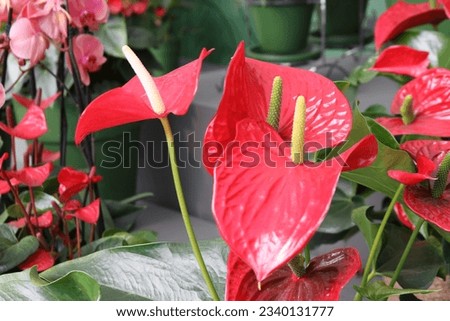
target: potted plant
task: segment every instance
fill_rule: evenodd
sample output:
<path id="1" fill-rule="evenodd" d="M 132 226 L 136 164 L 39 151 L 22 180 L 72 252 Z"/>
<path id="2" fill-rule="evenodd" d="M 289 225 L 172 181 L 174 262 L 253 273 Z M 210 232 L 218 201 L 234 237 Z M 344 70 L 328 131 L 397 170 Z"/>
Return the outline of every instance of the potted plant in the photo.
<path id="1" fill-rule="evenodd" d="M 286 62 L 293 61 L 299 61 L 310 58 L 311 51 L 308 47 L 308 40 L 314 4 L 307 0 L 248 0 L 247 3 L 253 29 L 259 45 L 248 49 L 249 55 L 265 60 L 278 60 Z M 312 56 L 316 56 L 317 52 L 313 50 Z"/>

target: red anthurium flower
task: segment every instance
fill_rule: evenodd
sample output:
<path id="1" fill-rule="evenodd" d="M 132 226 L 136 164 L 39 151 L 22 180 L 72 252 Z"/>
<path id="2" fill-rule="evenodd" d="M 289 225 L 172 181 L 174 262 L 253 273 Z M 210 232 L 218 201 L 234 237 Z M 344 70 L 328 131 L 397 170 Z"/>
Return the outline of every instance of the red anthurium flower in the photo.
<path id="1" fill-rule="evenodd" d="M 412 101 L 410 106 L 412 115 L 411 120 L 405 123 L 402 117 L 383 117 L 377 118 L 378 122 L 389 130 L 394 135 L 398 135 L 413 134 L 446 137 L 450 137 L 450 128 L 449 124 L 450 118 L 450 71 L 442 68 L 435 68 L 429 70 L 400 88 L 395 96 L 391 106 L 391 112 L 394 114 L 401 114 L 401 110 L 407 96 L 411 97 Z"/>
<path id="2" fill-rule="evenodd" d="M 406 227 L 412 230 L 416 229 L 415 228 L 414 224 L 412 223 L 406 213 L 402 204 L 400 203 L 396 203 L 394 206 L 394 210 L 399 221 Z"/>
<path id="3" fill-rule="evenodd" d="M 449 187 L 450 177 L 447 177 L 447 181 L 443 183 L 447 186 L 444 190 L 442 195 L 438 197 L 433 197 L 432 190 L 437 181 L 432 181 L 427 184 L 422 184 L 410 185 L 405 188 L 404 195 L 404 202 L 410 209 L 425 220 L 432 223 L 445 230 L 450 232 L 450 189 Z M 409 141 L 401 145 L 401 148 L 409 152 L 416 161 L 421 157 L 426 157 L 434 163 L 437 169 L 442 163 L 444 158 L 450 151 L 450 141 L 419 140 L 417 141 Z"/>
<path id="4" fill-rule="evenodd" d="M 4 153 L 0 158 L 0 195 L 8 193 L 10 190 L 10 183 L 13 186 L 17 186 L 19 183 L 16 179 L 8 177 L 10 182 L 8 183 L 4 178 L 2 174 L 3 170 L 2 171 L 3 163 L 7 158 L 8 160 L 9 155 L 8 153 Z"/>
<path id="5" fill-rule="evenodd" d="M 31 66 L 35 65 L 44 58 L 45 52 L 49 45 L 48 41 L 44 34 L 40 30 L 38 26 L 34 24 L 27 18 L 18 18 L 12 25 L 9 36 L 10 38 L 10 47 L 12 52 L 16 57 L 30 61 Z"/>
<path id="6" fill-rule="evenodd" d="M 427 179 L 435 179 L 431 175 L 435 172 L 436 168 L 436 164 L 432 160 L 427 157 L 423 155 L 418 155 L 416 159 L 417 165 L 417 173 L 412 173 L 399 170 L 389 170 L 388 174 L 391 178 L 396 180 L 403 184 L 408 185 L 414 185 L 419 183 Z"/>
<path id="7" fill-rule="evenodd" d="M 100 40 L 96 37 L 92 35 L 86 34 L 81 34 L 74 37 L 73 42 L 74 53 L 77 64 L 80 74 L 81 80 L 84 85 L 89 86 L 90 80 L 89 73 L 95 72 L 99 70 L 104 63 L 106 62 L 106 58 L 104 56 L 104 47 Z M 70 70 L 71 70 L 70 59 L 68 53 L 66 56 L 66 60 Z"/>
<path id="8" fill-rule="evenodd" d="M 72 24 L 77 27 L 81 29 L 87 27 L 91 30 L 97 30 L 100 24 L 104 23 L 108 20 L 109 13 L 107 1 L 103 0 L 68 0 L 70 15 L 72 18 Z"/>
<path id="9" fill-rule="evenodd" d="M 87 206 L 82 208 L 77 209 L 73 214 L 67 214 L 67 218 L 69 219 L 73 217 L 75 217 L 79 219 L 84 222 L 91 224 L 96 224 L 99 218 L 100 210 L 100 199 L 96 199 L 96 200 Z"/>
<path id="10" fill-rule="evenodd" d="M 198 59 L 179 68 L 161 77 L 154 78 L 157 87 L 165 104 L 166 110 L 161 114 L 155 113 L 151 105 L 143 87 L 137 76 L 134 77 L 123 86 L 118 88 L 113 89 L 103 94 L 90 103 L 81 116 L 76 129 L 75 138 L 77 145 L 89 134 L 100 130 L 133 122 L 149 119 L 153 119 L 166 117 L 170 113 L 178 115 L 183 115 L 187 112 L 196 92 L 202 64 L 203 60 L 209 55 L 210 51 L 203 49 Z"/>
<path id="11" fill-rule="evenodd" d="M 403 75 L 407 75 L 412 77 L 416 77 L 428 70 L 430 62 L 428 58 L 428 52 L 416 50 L 407 46 L 391 46 L 386 49 L 380 54 L 371 70 L 386 73 L 390 73 Z"/>
<path id="12" fill-rule="evenodd" d="M 12 136 L 24 139 L 34 139 L 38 138 L 46 133 L 48 129 L 45 116 L 43 110 L 36 106 L 31 106 L 27 111 L 21 121 L 14 127 L 10 127 L 5 124 L 0 122 L 0 129 Z"/>
<path id="13" fill-rule="evenodd" d="M 363 167 L 369 165 L 377 156 L 377 143 L 374 136 L 369 136 L 336 158 L 320 163 L 293 164 L 290 158 L 290 151 L 280 152 L 287 144 L 272 127 L 264 122 L 259 122 L 249 119 L 238 122 L 235 141 L 252 145 L 248 148 L 241 145 L 237 149 L 235 144 L 231 144 L 224 150 L 227 157 L 220 166 L 215 167 L 214 178 L 213 212 L 221 235 L 233 251 L 252 268 L 258 281 L 264 280 L 270 273 L 284 265 L 303 250 L 325 217 L 338 182 L 339 176 L 348 159 L 351 164 L 355 164 L 353 152 L 357 153 L 359 146 L 370 152 L 364 156 L 366 161 L 360 163 Z M 271 143 L 273 148 L 268 148 L 267 141 Z"/>
<path id="14" fill-rule="evenodd" d="M 9 178 L 13 178 L 20 182 L 20 183 L 31 187 L 35 187 L 40 186 L 46 181 L 50 174 L 53 168 L 53 163 L 47 163 L 41 166 L 33 167 L 27 167 L 20 170 L 14 171 L 7 171 L 6 173 Z"/>
<path id="15" fill-rule="evenodd" d="M 295 106 L 295 99 L 300 95 L 305 96 L 307 109 L 305 140 L 309 152 L 337 145 L 345 139 L 350 131 L 352 120 L 351 109 L 346 98 L 330 80 L 318 74 L 296 68 L 285 67 L 252 59 L 245 57 L 245 46 L 241 43 L 232 59 L 228 69 L 225 81 L 224 93 L 215 117 L 208 127 L 204 138 L 203 162 L 208 171 L 212 174 L 216 161 L 222 156 L 225 146 L 235 139 L 236 131 L 236 122 L 249 117 L 258 120 L 265 121 L 268 113 L 268 107 L 274 78 L 280 76 L 283 81 L 283 96 L 279 128 L 278 132 L 284 140 L 290 141 L 292 133 L 292 124 Z"/>
<path id="16" fill-rule="evenodd" d="M 65 167 L 61 169 L 58 175 L 59 188 L 60 200 L 65 203 L 68 200 L 74 195 L 85 189 L 90 184 L 96 183 L 101 181 L 102 177 L 98 175 L 95 175 L 95 167 L 90 171 L 89 175 L 83 172 L 77 170 L 70 167 Z"/>
<path id="17" fill-rule="evenodd" d="M 54 265 L 55 261 L 55 260 L 51 253 L 46 251 L 42 249 L 39 249 L 25 261 L 18 266 L 21 270 L 25 270 L 34 267 L 32 266 L 37 266 L 37 271 L 39 272 L 44 271 L 48 269 Z"/>
<path id="18" fill-rule="evenodd" d="M 350 248 L 338 249 L 313 259 L 312 259 L 306 270 L 304 275 L 300 277 L 296 276 L 287 266 L 282 267 L 271 274 L 260 285 L 261 290 L 258 289 L 258 280 L 250 267 L 236 255 L 231 251 L 228 260 L 226 291 L 226 300 L 235 301 L 233 300 L 247 301 L 251 300 L 260 301 L 327 301 L 338 300 L 342 289 L 351 279 L 361 267 L 361 262 L 360 257 L 356 249 Z"/>
<path id="19" fill-rule="evenodd" d="M 47 228 L 51 226 L 53 222 L 53 216 L 51 211 L 47 211 L 38 217 L 34 217 L 34 216 L 30 217 L 30 222 L 35 226 L 41 228 Z M 20 219 L 13 221 L 8 222 L 8 224 L 17 228 L 23 228 L 26 224 L 26 219 L 24 218 L 20 218 Z"/>
<path id="20" fill-rule="evenodd" d="M 379 16 L 375 26 L 375 31 L 374 35 L 375 39 L 375 46 L 378 51 L 383 44 L 399 35 L 406 30 L 410 28 L 425 24 L 436 24 L 447 18 L 445 11 L 441 8 L 431 8 L 428 2 L 416 4 L 411 4 L 401 0 L 399 0 L 392 6 Z"/>

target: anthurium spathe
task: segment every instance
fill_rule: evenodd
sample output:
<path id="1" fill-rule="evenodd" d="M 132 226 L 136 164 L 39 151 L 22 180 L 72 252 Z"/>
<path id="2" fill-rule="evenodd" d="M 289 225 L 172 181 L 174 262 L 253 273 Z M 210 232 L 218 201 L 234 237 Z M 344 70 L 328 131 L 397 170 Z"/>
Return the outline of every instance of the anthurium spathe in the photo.
<path id="1" fill-rule="evenodd" d="M 37 217 L 33 216 L 29 218 L 31 223 L 33 226 L 41 228 L 48 228 L 52 225 L 53 221 L 53 215 L 51 211 L 48 211 Z M 8 222 L 9 225 L 17 228 L 21 228 L 25 227 L 27 223 L 25 218 L 20 218 L 20 219 L 13 221 Z"/>
<path id="2" fill-rule="evenodd" d="M 233 252 L 252 268 L 258 281 L 262 281 L 274 271 L 284 265 L 303 250 L 324 219 L 336 188 L 340 173 L 346 164 L 357 164 L 361 167 L 368 166 L 376 158 L 377 150 L 376 138 L 369 136 L 338 157 L 319 163 L 306 162 L 302 164 L 293 164 L 290 149 L 282 150 L 287 144 L 272 127 L 264 122 L 246 119 L 237 124 L 235 141 L 249 146 L 231 144 L 225 149 L 223 161 L 214 171 L 213 213 L 220 233 Z M 358 148 L 364 148 L 365 161 L 356 162 L 354 152 L 358 155 Z"/>
<path id="3" fill-rule="evenodd" d="M 94 184 L 100 182 L 102 178 L 101 176 L 95 174 L 95 167 L 92 168 L 89 175 L 83 172 L 77 170 L 70 167 L 63 167 L 59 173 L 57 178 L 59 183 L 59 189 L 60 199 L 63 203 L 67 201 L 73 196 L 89 186 L 89 184 Z"/>
<path id="4" fill-rule="evenodd" d="M 97 199 L 90 204 L 84 207 L 75 210 L 73 214 L 67 214 L 66 217 L 68 219 L 74 217 L 84 222 L 91 224 L 96 224 L 99 218 L 100 210 L 100 199 Z"/>
<path id="5" fill-rule="evenodd" d="M 450 193 L 448 168 L 447 172 L 443 171 L 443 177 L 439 177 L 442 171 L 442 167 L 449 167 L 444 164 L 449 163 L 450 141 L 420 140 L 415 141 L 409 141 L 401 145 L 401 148 L 407 151 L 417 161 L 420 157 L 425 157 L 435 164 L 436 169 L 431 175 L 436 178 L 432 181 L 426 181 L 422 184 L 414 183 L 407 185 L 404 192 L 404 202 L 410 209 L 425 220 L 434 224 L 446 231 L 450 231 Z M 436 190 L 441 184 L 442 190 L 436 194 Z"/>
<path id="6" fill-rule="evenodd" d="M 407 75 L 412 77 L 416 77 L 427 71 L 430 62 L 428 58 L 429 52 L 416 50 L 407 46 L 391 46 L 387 48 L 380 54 L 375 63 L 370 69 L 379 72 Z"/>
<path id="7" fill-rule="evenodd" d="M 394 97 L 391 107 L 391 112 L 400 116 L 394 117 L 380 117 L 375 120 L 385 127 L 394 135 L 399 135 L 412 134 L 445 137 L 450 137 L 450 128 L 449 124 L 450 118 L 450 70 L 442 68 L 433 68 L 401 87 Z"/>
<path id="8" fill-rule="evenodd" d="M 21 270 L 25 270 L 34 267 L 32 266 L 36 266 L 38 272 L 44 271 L 48 269 L 54 265 L 55 263 L 55 259 L 51 253 L 46 251 L 46 250 L 39 248 L 37 251 L 26 260 L 18 266 Z"/>
<path id="9" fill-rule="evenodd" d="M 230 63 L 226 76 L 223 96 L 216 115 L 208 127 L 204 139 L 203 162 L 207 170 L 212 173 L 217 160 L 222 156 L 224 149 L 235 138 L 237 122 L 248 117 L 257 120 L 265 121 L 267 117 L 273 81 L 275 77 L 280 77 L 283 83 L 282 106 L 278 129 L 280 136 L 287 141 L 291 141 L 292 127 L 296 99 L 300 94 L 305 97 L 307 111 L 305 137 L 308 152 L 313 152 L 319 149 L 335 146 L 344 140 L 350 131 L 352 122 L 351 109 L 346 98 L 338 89 L 332 81 L 318 74 L 297 68 L 286 67 L 256 60 L 245 57 L 245 45 L 240 43 Z"/>
<path id="10" fill-rule="evenodd" d="M 44 112 L 42 109 L 35 105 L 29 107 L 24 116 L 20 121 L 15 127 L 10 127 L 5 124 L 0 122 L 0 129 L 12 136 L 19 138 L 26 139 L 34 139 L 38 138 L 47 132 L 48 129 Z"/>
<path id="11" fill-rule="evenodd" d="M 5 171 L 5 175 L 9 178 L 13 178 L 22 184 L 31 187 L 36 187 L 41 186 L 46 181 L 50 174 L 53 168 L 53 163 L 47 163 L 42 165 L 34 167 L 26 167 L 16 171 Z"/>
<path id="12" fill-rule="evenodd" d="M 425 24 L 436 24 L 447 18 L 445 11 L 440 6 L 436 8 L 432 8 L 428 2 L 424 3 L 414 4 L 399 0 L 380 15 L 376 22 L 374 34 L 375 40 L 375 46 L 378 51 L 383 44 L 399 35 L 406 30 L 410 28 Z"/>
<path id="13" fill-rule="evenodd" d="M 305 270 L 302 276 L 295 275 L 289 267 L 285 266 L 275 271 L 270 275 L 258 286 L 258 281 L 251 268 L 237 256 L 231 251 L 228 259 L 227 270 L 226 293 L 226 300 L 235 300 L 246 301 L 250 300 L 265 301 L 327 301 L 338 300 L 342 289 L 358 271 L 361 267 L 361 261 L 357 250 L 352 248 L 343 248 L 334 250 L 326 254 L 313 258 Z"/>
<path id="14" fill-rule="evenodd" d="M 76 129 L 75 138 L 76 143 L 79 144 L 87 135 L 100 130 L 133 122 L 141 121 L 147 119 L 163 118 L 172 113 L 176 115 L 183 115 L 187 112 L 196 92 L 202 64 L 203 60 L 209 55 L 210 51 L 203 49 L 200 54 L 199 58 L 163 76 L 154 78 L 157 88 L 160 93 L 165 106 L 165 110 L 161 114 L 157 114 L 153 109 L 147 96 L 143 86 L 137 76 L 134 77 L 123 86 L 118 88 L 113 89 L 101 95 L 92 101 L 81 115 Z"/>

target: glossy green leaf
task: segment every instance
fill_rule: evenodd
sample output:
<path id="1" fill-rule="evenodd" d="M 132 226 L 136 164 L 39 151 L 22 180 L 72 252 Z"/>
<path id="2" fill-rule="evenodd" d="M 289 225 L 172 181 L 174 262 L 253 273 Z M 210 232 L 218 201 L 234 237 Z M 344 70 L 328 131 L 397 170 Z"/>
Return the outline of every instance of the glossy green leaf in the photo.
<path id="1" fill-rule="evenodd" d="M 40 301 L 78 301 L 99 300 L 100 296 L 100 287 L 95 280 L 85 273 L 76 271 L 71 272 L 52 282 L 48 282 L 40 278 L 35 267 L 31 269 L 18 273 L 14 273 L 0 276 L 0 300 L 15 301 L 23 301 L 27 300 Z"/>
<path id="2" fill-rule="evenodd" d="M 413 245 L 410 253 L 407 259 L 398 279 L 398 283 L 404 288 L 425 289 L 431 285 L 439 270 L 445 263 L 444 259 L 437 249 L 433 245 L 426 241 L 422 241 L 416 240 Z M 385 241 L 380 253 L 377 263 L 377 271 L 389 276 L 393 273 L 399 261 L 412 232 L 404 228 L 392 225 L 387 225 L 385 231 Z"/>
<path id="3" fill-rule="evenodd" d="M 362 296 L 367 298 L 373 301 L 380 301 L 385 300 L 391 296 L 395 295 L 412 294 L 425 294 L 437 291 L 433 290 L 413 289 L 404 289 L 392 288 L 387 285 L 382 281 L 376 281 L 368 284 L 367 286 L 363 288 L 355 286 L 355 288 Z"/>
<path id="4" fill-rule="evenodd" d="M 372 118 L 375 118 L 385 116 L 391 116 L 386 107 L 380 104 L 374 104 L 365 109 L 365 110 L 362 114 L 365 116 Z"/>
<path id="5" fill-rule="evenodd" d="M 21 218 L 24 216 L 23 212 L 18 204 L 13 204 L 6 209 L 7 217 L 15 219 Z"/>
<path id="6" fill-rule="evenodd" d="M 16 243 L 4 248 L 0 252 L 0 274 L 6 272 L 15 267 L 24 261 L 32 254 L 38 249 L 39 243 L 37 239 L 33 236 L 26 236 Z"/>
<path id="7" fill-rule="evenodd" d="M 412 172 L 415 170 L 414 164 L 408 154 L 404 151 L 392 148 L 384 144 L 383 141 L 393 145 L 393 143 L 379 127 L 373 127 L 377 129 L 372 133 L 377 136 L 378 144 L 378 156 L 372 165 L 368 167 L 342 173 L 342 177 L 349 180 L 383 193 L 392 198 L 399 185 L 399 183 L 388 176 L 387 171 L 391 169 L 399 169 Z M 353 109 L 353 127 L 346 143 L 340 150 L 343 151 L 353 145 L 361 139 L 372 132 L 367 122 L 366 118 L 362 115 L 358 109 Z"/>
<path id="8" fill-rule="evenodd" d="M 365 206 L 357 209 L 352 213 L 352 219 L 362 233 L 367 244 L 369 249 L 372 247 L 376 234 L 378 230 L 378 225 L 374 224 L 368 219 L 366 215 L 367 211 L 370 207 L 369 206 Z"/>
<path id="9" fill-rule="evenodd" d="M 399 143 L 397 141 L 393 135 L 384 127 L 374 120 L 366 117 L 366 121 L 368 125 L 370 130 L 377 138 L 379 142 L 388 147 L 392 149 L 400 149 Z"/>
<path id="10" fill-rule="evenodd" d="M 38 212 L 41 213 L 53 209 L 52 203 L 55 202 L 56 204 L 60 204 L 60 202 L 53 196 L 45 193 L 41 191 L 35 191 L 33 192 L 34 196 L 35 206 Z M 24 191 L 26 192 L 21 193 L 20 197 L 23 203 L 29 203 L 31 199 L 30 197 L 30 193 L 28 191 Z"/>
<path id="11" fill-rule="evenodd" d="M 87 256 L 60 264 L 40 274 L 47 280 L 54 280 L 73 270 L 86 272 L 96 280 L 101 285 L 101 295 L 103 300 L 120 300 L 137 298 L 151 300 L 207 300 L 211 299 L 193 254 L 188 244 L 164 243 L 122 247 L 100 251 Z M 200 246 L 207 266 L 219 295 L 223 295 L 224 291 L 228 248 L 222 241 L 215 241 L 201 242 Z"/>
<path id="12" fill-rule="evenodd" d="M 351 83 L 348 81 L 334 81 L 334 83 L 341 92 L 345 93 L 350 87 Z"/>
<path id="13" fill-rule="evenodd" d="M 17 241 L 17 239 L 15 235 L 15 229 L 10 226 L 7 224 L 0 224 L 0 239 L 4 239 L 9 241 L 12 243 L 16 243 Z"/>
<path id="14" fill-rule="evenodd" d="M 155 36 L 154 36 L 149 28 L 147 28 L 140 26 L 128 26 L 127 30 L 128 34 L 129 43 L 128 44 L 131 48 L 136 49 L 146 49 L 150 46 L 149 45 L 153 44 L 155 40 Z"/>
<path id="15" fill-rule="evenodd" d="M 110 55 L 114 57 L 123 58 L 124 56 L 121 48 L 128 43 L 126 21 L 124 17 L 120 16 L 111 16 L 107 23 L 102 25 L 99 30 L 95 34 L 101 41 L 104 46 L 105 52 Z"/>

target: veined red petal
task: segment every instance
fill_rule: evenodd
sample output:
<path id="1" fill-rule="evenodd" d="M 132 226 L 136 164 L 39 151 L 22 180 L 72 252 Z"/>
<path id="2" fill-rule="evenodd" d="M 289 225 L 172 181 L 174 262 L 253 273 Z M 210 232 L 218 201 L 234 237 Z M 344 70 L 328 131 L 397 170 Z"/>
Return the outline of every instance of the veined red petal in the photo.
<path id="1" fill-rule="evenodd" d="M 400 170 L 389 170 L 388 172 L 388 176 L 393 179 L 403 184 L 408 185 L 414 185 L 428 179 L 432 179 L 433 178 L 428 175 L 427 175 L 419 173 L 412 173 Z"/>
<path id="2" fill-rule="evenodd" d="M 40 107 L 43 111 L 44 110 L 53 104 L 55 100 L 59 97 L 61 93 L 59 92 L 55 94 L 46 99 L 42 100 L 40 106 L 37 106 L 34 101 L 34 99 L 30 99 L 25 97 L 18 94 L 13 94 L 14 99 L 18 102 L 24 107 L 28 109 L 29 107 L 34 106 Z"/>
<path id="3" fill-rule="evenodd" d="M 299 278 L 295 276 L 287 266 L 281 268 L 274 272 L 266 279 L 261 283 L 261 292 L 258 288 L 258 281 L 255 275 L 249 266 L 244 263 L 239 257 L 230 251 L 228 262 L 226 290 L 226 300 L 235 301 L 233 300 L 247 301 L 251 300 L 264 301 L 327 301 L 338 300 L 342 289 L 354 276 L 361 267 L 361 261 L 357 250 L 353 248 L 343 248 L 334 250 L 326 254 L 312 259 L 306 270 L 305 275 Z"/>
<path id="4" fill-rule="evenodd" d="M 425 72 L 430 64 L 428 57 L 429 52 L 416 50 L 407 46 L 397 46 L 391 46 L 386 49 L 380 54 L 371 70 L 388 73 L 404 75 L 408 75 L 412 77 L 416 77 Z"/>
<path id="5" fill-rule="evenodd" d="M 25 261 L 18 266 L 21 270 L 25 270 L 34 267 L 32 266 L 37 266 L 37 271 L 40 272 L 48 269 L 54 265 L 55 261 L 55 260 L 51 253 L 46 251 L 42 249 L 39 249 Z"/>
<path id="6" fill-rule="evenodd" d="M 401 149 L 406 151 L 415 159 L 420 155 L 422 155 L 429 159 L 433 160 L 437 167 L 443 159 L 446 153 L 450 151 L 450 141 L 428 140 L 413 140 L 405 142 L 401 145 Z"/>
<path id="7" fill-rule="evenodd" d="M 216 115 L 206 131 L 203 154 L 205 167 L 212 173 L 214 165 L 221 155 L 210 149 L 211 145 L 216 145 L 223 149 L 229 143 L 234 140 L 236 133 L 236 123 L 245 118 L 250 118 L 260 121 L 266 121 L 272 87 L 273 79 L 278 76 L 282 77 L 283 85 L 282 105 L 278 132 L 284 140 L 290 141 L 292 132 L 292 124 L 296 99 L 299 95 L 305 97 L 307 109 L 305 139 L 309 152 L 337 145 L 346 138 L 351 128 L 352 118 L 351 109 L 347 100 L 332 81 L 318 74 L 309 71 L 263 62 L 245 57 L 245 46 L 242 42 L 238 47 L 230 63 L 225 80 L 224 92 Z"/>
<path id="8" fill-rule="evenodd" d="M 413 27 L 425 24 L 436 24 L 446 19 L 447 17 L 444 10 L 440 8 L 432 9 L 428 3 L 412 4 L 400 0 L 381 14 L 377 20 L 375 27 L 375 46 L 378 51 L 383 44 L 399 35 L 406 30 Z"/>
<path id="9" fill-rule="evenodd" d="M 405 189 L 404 198 L 405 204 L 414 212 L 425 220 L 434 224 L 446 231 L 450 233 L 450 189 L 446 189 L 440 198 L 433 198 L 429 189 L 418 185 L 409 186 Z"/>
<path id="10" fill-rule="evenodd" d="M 96 98 L 85 110 L 81 116 L 76 129 L 75 140 L 78 145 L 88 134 L 108 128 L 142 120 L 166 117 L 170 113 L 181 115 L 185 114 L 192 102 L 197 89 L 202 63 L 211 51 L 203 49 L 198 59 L 174 70 L 163 76 L 154 79 L 166 107 L 166 112 L 161 115 L 156 114 L 151 107 L 142 85 L 136 76 L 123 86 L 111 90 Z"/>
<path id="11" fill-rule="evenodd" d="M 53 168 L 52 163 L 48 163 L 37 167 L 29 167 L 16 171 L 8 171 L 8 177 L 17 179 L 21 183 L 28 186 L 33 187 L 41 186 L 46 180 L 49 176 Z"/>
<path id="12" fill-rule="evenodd" d="M 346 157 L 345 165 L 343 166 L 342 171 L 350 171 L 369 166 L 376 160 L 378 152 L 378 143 L 374 135 L 368 135 L 361 140 L 357 145 L 357 148 L 353 149 L 351 153 Z"/>
<path id="13" fill-rule="evenodd" d="M 221 164 L 216 167 L 214 177 L 213 212 L 221 235 L 234 252 L 252 267 L 259 282 L 264 279 L 272 272 L 288 262 L 304 248 L 323 220 L 329 207 L 342 168 L 351 155 L 359 146 L 356 145 L 336 158 L 320 163 L 293 164 L 289 157 L 283 154 L 286 144 L 273 128 L 265 123 L 247 119 L 238 123 L 236 138 L 237 145 L 233 144 L 226 147 Z"/>
<path id="14" fill-rule="evenodd" d="M 53 215 L 51 211 L 48 211 L 44 213 L 36 218 L 35 216 L 30 217 L 31 224 L 32 224 L 35 226 L 42 228 L 47 228 L 51 226 L 53 222 Z"/>

